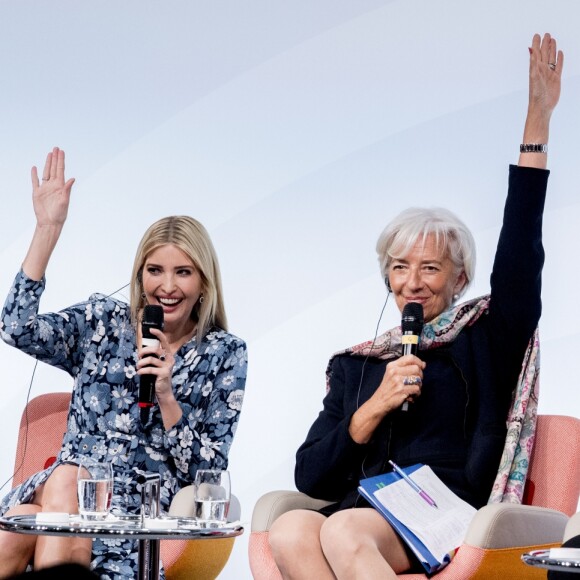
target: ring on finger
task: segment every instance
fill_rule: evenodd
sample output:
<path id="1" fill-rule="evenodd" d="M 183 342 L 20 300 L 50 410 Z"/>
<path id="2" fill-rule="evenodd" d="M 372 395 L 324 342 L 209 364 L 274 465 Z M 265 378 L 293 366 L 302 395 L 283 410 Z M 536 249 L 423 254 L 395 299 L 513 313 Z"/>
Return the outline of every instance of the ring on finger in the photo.
<path id="1" fill-rule="evenodd" d="M 422 381 L 420 377 L 418 376 L 406 376 L 405 378 L 404 376 L 403 384 L 407 386 L 412 385 L 421 385 Z"/>
<path id="2" fill-rule="evenodd" d="M 555 70 L 556 66 L 556 64 L 554 63 L 548 63 L 548 66 L 553 70 Z"/>
<path id="3" fill-rule="evenodd" d="M 159 360 L 163 361 L 162 362 L 166 360 L 166 353 L 164 350 L 160 356 L 159 355 Z"/>

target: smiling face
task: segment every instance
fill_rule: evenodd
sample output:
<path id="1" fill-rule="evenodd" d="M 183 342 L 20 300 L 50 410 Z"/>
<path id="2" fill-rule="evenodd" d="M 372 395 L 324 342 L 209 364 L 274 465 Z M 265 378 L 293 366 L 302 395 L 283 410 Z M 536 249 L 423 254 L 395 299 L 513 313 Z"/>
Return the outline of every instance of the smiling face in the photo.
<path id="1" fill-rule="evenodd" d="M 196 321 L 191 319 L 191 314 L 202 293 L 203 287 L 201 275 L 189 257 L 182 250 L 171 244 L 166 244 L 152 251 L 147 257 L 143 266 L 142 277 L 143 288 L 147 304 L 158 304 L 163 307 L 164 315 L 164 328 L 166 332 L 187 334 L 192 331 Z"/>
<path id="2" fill-rule="evenodd" d="M 419 238 L 407 256 L 400 259 L 393 259 L 389 266 L 389 281 L 398 307 L 401 312 L 407 303 L 412 302 L 420 303 L 423 307 L 425 321 L 428 322 L 434 319 L 451 305 L 454 293 L 459 293 L 467 281 L 463 269 L 459 272 L 447 254 L 443 254 L 437 244 L 434 234 L 429 234 L 424 238 Z"/>

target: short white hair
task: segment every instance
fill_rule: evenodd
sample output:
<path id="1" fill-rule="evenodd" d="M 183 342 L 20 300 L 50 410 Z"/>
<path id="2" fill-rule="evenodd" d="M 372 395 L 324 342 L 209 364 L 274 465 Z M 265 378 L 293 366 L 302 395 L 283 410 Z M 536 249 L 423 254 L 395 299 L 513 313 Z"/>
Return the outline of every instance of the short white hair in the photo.
<path id="1" fill-rule="evenodd" d="M 424 240 L 430 234 L 434 235 L 436 246 L 443 254 L 447 254 L 456 268 L 457 273 L 464 271 L 466 278 L 466 283 L 458 295 L 463 294 L 473 279 L 475 270 L 476 252 L 474 239 L 469 229 L 457 216 L 446 208 L 410 208 L 403 211 L 390 222 L 385 228 L 378 239 L 376 247 L 383 277 L 387 279 L 391 262 L 395 259 L 401 259 L 408 255 L 419 239 Z"/>

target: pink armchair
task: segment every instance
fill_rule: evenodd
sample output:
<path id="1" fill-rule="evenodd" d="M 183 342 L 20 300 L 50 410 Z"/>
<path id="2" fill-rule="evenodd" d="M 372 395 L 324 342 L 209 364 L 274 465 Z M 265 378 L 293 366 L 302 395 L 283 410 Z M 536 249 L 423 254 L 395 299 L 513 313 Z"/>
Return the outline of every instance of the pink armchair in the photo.
<path id="1" fill-rule="evenodd" d="M 546 573 L 521 563 L 521 554 L 528 551 L 561 545 L 567 520 L 576 512 L 580 489 L 580 419 L 566 416 L 539 415 L 534 450 L 531 459 L 523 504 L 490 504 L 480 509 L 471 524 L 463 543 L 451 563 L 435 577 L 441 580 L 477 580 L 545 578 Z M 275 519 L 287 511 L 300 508 L 316 509 L 328 503 L 314 499 L 295 491 L 274 491 L 261 497 L 254 508 L 249 543 L 250 567 L 255 580 L 282 580 L 274 561 L 268 543 L 268 530 Z M 427 576 L 420 574 L 400 574 L 400 578 L 407 580 L 425 580 Z"/>

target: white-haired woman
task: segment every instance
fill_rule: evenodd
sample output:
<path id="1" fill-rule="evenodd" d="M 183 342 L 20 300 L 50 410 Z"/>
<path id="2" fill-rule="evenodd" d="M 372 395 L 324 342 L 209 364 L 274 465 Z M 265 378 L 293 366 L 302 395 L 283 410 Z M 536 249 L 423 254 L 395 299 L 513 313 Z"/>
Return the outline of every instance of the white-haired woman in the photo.
<path id="1" fill-rule="evenodd" d="M 453 491 L 476 508 L 484 505 L 491 495 L 506 437 L 506 418 L 524 359 L 541 315 L 540 282 L 544 256 L 541 240 L 542 216 L 547 183 L 546 156 L 550 116 L 559 99 L 563 56 L 548 33 L 542 38 L 535 34 L 530 52 L 530 84 L 529 105 L 518 166 L 511 166 L 504 220 L 496 253 L 489 296 L 459 305 L 454 305 L 472 280 L 475 257 L 473 239 L 465 225 L 447 210 L 408 210 L 393 220 L 382 234 L 377 245 L 382 273 L 400 311 L 411 301 L 422 304 L 425 322 L 419 355 L 400 356 L 400 329 L 395 329 L 369 343 L 340 352 L 331 359 L 328 369 L 328 391 L 324 405 L 297 454 L 295 476 L 298 489 L 314 497 L 335 502 L 321 511 L 293 510 L 278 518 L 270 532 L 270 546 L 284 579 L 315 578 L 382 579 L 395 578 L 397 573 L 422 568 L 381 514 L 361 498 L 356 490 L 360 479 L 388 471 L 388 459 L 404 466 L 416 463 L 427 463 Z M 406 400 L 408 411 L 400 410 Z"/>
<path id="2" fill-rule="evenodd" d="M 0 324 L 2 338 L 11 345 L 72 375 L 74 382 L 67 429 L 55 464 L 29 478 L 0 501 L 0 513 L 5 515 L 30 514 L 45 511 L 77 513 L 76 471 L 83 455 L 113 463 L 115 475 L 112 503 L 114 511 L 139 513 L 140 504 L 139 473 L 154 472 L 161 475 L 160 502 L 166 510 L 174 494 L 185 485 L 192 483 L 198 468 L 227 469 L 228 454 L 237 425 L 244 392 L 247 360 L 245 343 L 227 331 L 218 261 L 209 236 L 203 225 L 188 216 L 171 216 L 157 221 L 145 232 L 136 254 L 131 281 L 131 304 L 99 294 L 57 313 L 38 314 L 45 283 L 45 272 L 67 216 L 72 180 L 65 181 L 65 152 L 56 148 L 48 155 L 40 181 L 35 167 L 32 169 L 33 201 L 37 224 L 30 247 L 5 303 Z M 30 562 L 37 569 L 69 562 L 90 567 L 104 580 L 137 577 L 137 541 L 129 539 L 111 540 L 22 535 L 0 531 L 0 579 L 24 570 Z M 142 348 L 140 316 L 147 303 L 163 307 L 164 330 L 151 329 L 160 345 Z M 139 376 L 154 375 L 156 401 L 148 417 L 140 417 L 138 402 Z"/>

